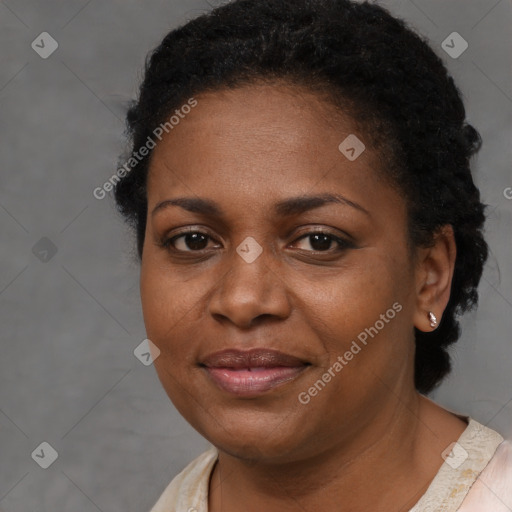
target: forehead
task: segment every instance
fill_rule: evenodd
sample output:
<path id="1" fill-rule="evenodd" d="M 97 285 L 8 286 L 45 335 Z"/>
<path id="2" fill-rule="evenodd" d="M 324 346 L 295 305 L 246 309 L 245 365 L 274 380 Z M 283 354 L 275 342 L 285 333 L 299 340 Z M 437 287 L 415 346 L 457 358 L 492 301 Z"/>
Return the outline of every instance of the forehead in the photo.
<path id="1" fill-rule="evenodd" d="M 155 149 L 156 155 L 164 148 L 167 142 L 175 147 L 186 145 L 188 149 L 199 146 L 204 147 L 210 145 L 209 150 L 229 156 L 234 152 L 242 150 L 247 153 L 255 151 L 263 157 L 278 153 L 291 159 L 300 145 L 303 154 L 323 152 L 328 144 L 334 144 L 343 132 L 350 132 L 354 130 L 348 118 L 344 115 L 334 124 L 334 119 L 340 117 L 333 106 L 327 104 L 314 94 L 301 88 L 285 85 L 270 85 L 258 84 L 231 89 L 205 93 L 195 96 L 197 104 L 164 138 L 164 142 Z M 318 136 L 325 137 L 327 131 L 331 131 L 334 137 L 332 141 L 325 140 L 325 147 L 318 147 Z"/>
<path id="2" fill-rule="evenodd" d="M 171 196 L 209 196 L 219 202 L 244 202 L 248 205 L 262 206 L 271 199 L 276 202 L 279 198 L 315 193 L 337 192 L 360 203 L 363 199 L 377 200 L 380 187 L 387 186 L 382 179 L 379 154 L 371 148 L 364 133 L 360 132 L 351 118 L 312 92 L 293 86 L 263 84 L 205 93 L 194 97 L 197 103 L 157 145 L 153 152 L 148 179 L 148 209 Z M 356 159 L 347 158 L 346 147 L 355 145 L 357 152 L 362 151 Z"/>

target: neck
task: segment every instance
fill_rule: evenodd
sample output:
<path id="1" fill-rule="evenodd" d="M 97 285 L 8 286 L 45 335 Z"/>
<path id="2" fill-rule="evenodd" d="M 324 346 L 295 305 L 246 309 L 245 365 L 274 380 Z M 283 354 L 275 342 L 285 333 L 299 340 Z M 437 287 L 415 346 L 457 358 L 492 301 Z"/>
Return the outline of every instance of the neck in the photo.
<path id="1" fill-rule="evenodd" d="M 239 510 L 242 502 L 246 511 L 297 511 L 297 502 L 306 510 L 340 511 L 340 504 L 344 509 L 356 512 L 370 510 L 408 510 L 425 491 L 442 463 L 441 454 L 452 439 L 461 433 L 467 425 L 415 392 L 406 397 L 394 400 L 371 421 L 356 434 L 314 457 L 285 464 L 269 464 L 264 461 L 244 461 L 221 451 L 210 482 L 209 510 L 213 512 L 229 512 Z"/>

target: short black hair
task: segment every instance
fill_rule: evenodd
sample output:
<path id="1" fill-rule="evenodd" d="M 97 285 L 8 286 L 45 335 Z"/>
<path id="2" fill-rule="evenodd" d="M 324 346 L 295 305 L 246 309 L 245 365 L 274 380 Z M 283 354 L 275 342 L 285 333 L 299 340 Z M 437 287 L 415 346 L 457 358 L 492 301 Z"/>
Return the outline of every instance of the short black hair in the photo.
<path id="1" fill-rule="evenodd" d="M 335 106 L 343 106 L 383 157 L 382 173 L 401 190 L 408 207 L 409 240 L 413 246 L 428 246 L 441 226 L 450 224 L 454 230 L 457 252 L 450 299 L 438 328 L 428 333 L 415 329 L 415 387 L 421 393 L 431 392 L 452 369 L 447 348 L 460 337 L 459 315 L 475 306 L 478 300 L 477 288 L 489 250 L 482 233 L 485 207 L 471 176 L 470 159 L 481 147 L 481 136 L 467 121 L 462 96 L 439 56 L 433 50 L 426 39 L 382 7 L 373 3 L 348 0 L 236 0 L 203 14 L 168 33 L 157 48 L 148 55 L 137 101 L 132 103 L 127 114 L 127 133 L 133 151 L 143 146 L 158 125 L 195 94 L 260 82 L 284 81 L 327 95 Z M 136 232 L 138 257 L 142 257 L 147 211 L 146 179 L 152 151 L 115 186 L 114 194 L 118 209 Z"/>

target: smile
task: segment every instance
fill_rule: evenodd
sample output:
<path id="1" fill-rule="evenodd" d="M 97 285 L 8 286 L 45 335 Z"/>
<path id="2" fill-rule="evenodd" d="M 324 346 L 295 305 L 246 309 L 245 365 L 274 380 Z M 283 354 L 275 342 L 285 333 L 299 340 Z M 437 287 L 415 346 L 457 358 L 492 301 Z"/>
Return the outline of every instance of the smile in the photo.
<path id="1" fill-rule="evenodd" d="M 235 395 L 248 397 L 255 396 L 269 391 L 298 377 L 310 364 L 290 355 L 272 350 L 260 349 L 254 349 L 249 351 L 229 350 L 215 353 L 205 359 L 201 365 L 205 370 L 211 380 L 221 389 Z"/>

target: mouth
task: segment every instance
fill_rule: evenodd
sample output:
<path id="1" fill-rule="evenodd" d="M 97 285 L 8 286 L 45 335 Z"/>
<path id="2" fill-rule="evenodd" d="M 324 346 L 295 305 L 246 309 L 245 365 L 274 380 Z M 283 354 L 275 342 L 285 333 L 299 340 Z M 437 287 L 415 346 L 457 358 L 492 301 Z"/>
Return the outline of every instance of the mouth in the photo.
<path id="1" fill-rule="evenodd" d="M 211 380 L 222 390 L 235 395 L 248 397 L 260 395 L 295 379 L 308 367 L 310 363 L 290 355 L 273 350 L 261 349 L 255 349 L 244 351 L 231 349 L 215 353 L 204 359 L 200 366 L 204 369 Z"/>

